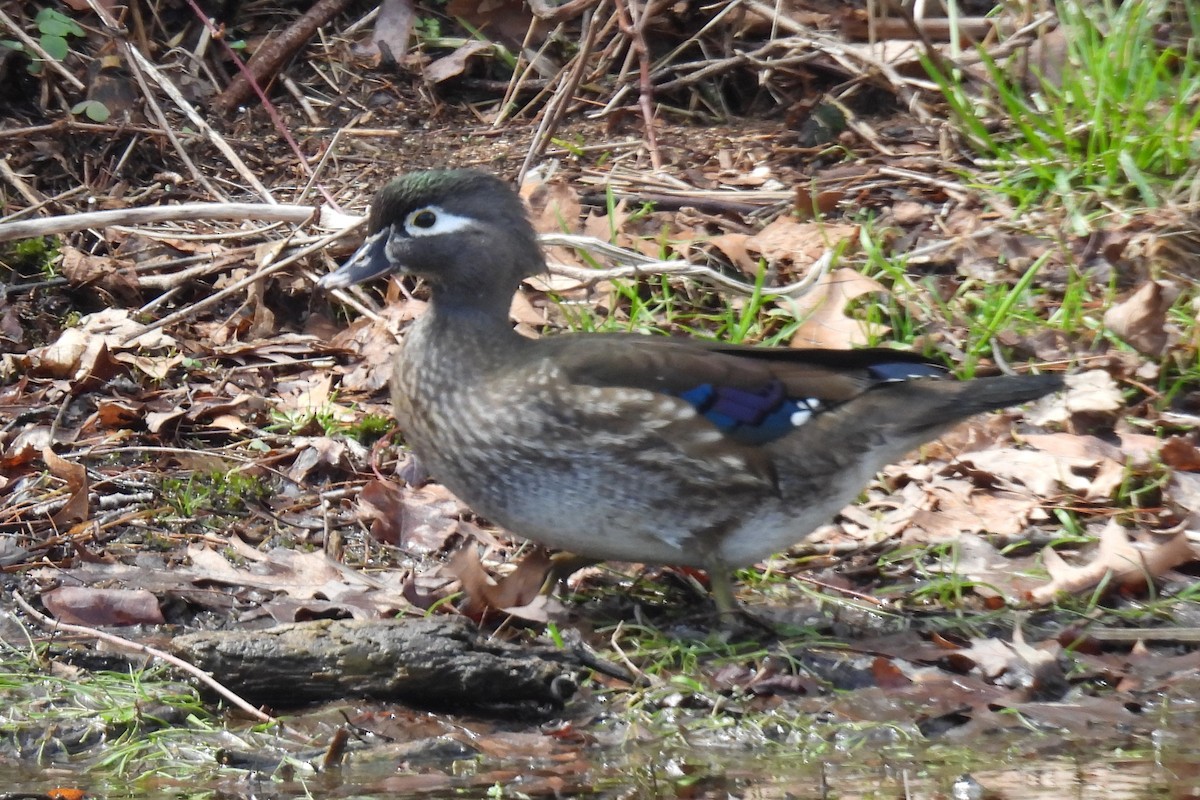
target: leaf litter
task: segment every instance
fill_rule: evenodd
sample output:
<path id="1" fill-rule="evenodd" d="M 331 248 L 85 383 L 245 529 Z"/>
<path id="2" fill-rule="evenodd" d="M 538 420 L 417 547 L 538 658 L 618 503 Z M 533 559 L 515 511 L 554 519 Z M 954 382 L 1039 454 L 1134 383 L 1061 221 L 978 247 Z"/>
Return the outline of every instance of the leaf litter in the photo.
<path id="1" fill-rule="evenodd" d="M 997 330 L 996 340 L 1018 356 L 1085 365 L 1064 397 L 969 423 L 884 473 L 838 519 L 766 566 L 770 576 L 807 577 L 924 612 L 949 606 L 921 589 L 947 578 L 960 581 L 956 602 L 982 616 L 974 635 L 956 638 L 919 624 L 881 639 L 871 619 L 836 621 L 843 643 L 827 651 L 782 637 L 780 653 L 703 665 L 694 676 L 703 688 L 660 704 L 721 704 L 777 713 L 823 709 L 844 719 L 913 722 L 923 733 L 967 738 L 1027 723 L 1080 733 L 1099 718 L 1136 728 L 1141 698 L 1186 688 L 1194 649 L 1159 670 L 1152 629 L 1136 647 L 1106 645 L 1058 620 L 1022 628 L 995 616 L 1009 607 L 1037 610 L 1072 596 L 1124 608 L 1194 587 L 1199 496 L 1195 404 L 1163 404 L 1155 383 L 1161 358 L 1196 359 L 1195 331 L 1172 313 L 1182 285 L 1145 268 L 1155 229 L 1145 216 L 1103 232 L 1104 242 L 1067 241 L 1065 254 L 1046 239 L 1012 228 L 951 176 L 935 143 L 882 134 L 880 125 L 853 114 L 840 138 L 859 156 L 852 165 L 823 161 L 788 128 L 735 125 L 715 136 L 659 121 L 656 154 L 620 114 L 603 125 L 564 120 L 559 138 L 599 139 L 622 157 L 610 165 L 556 150 L 568 173 L 527 191 L 540 231 L 596 236 L 654 259 L 679 256 L 754 278 L 761 260 L 778 283 L 805 279 L 830 249 L 845 245 L 852 261 L 860 226 L 808 220 L 853 204 L 885 214 L 911 271 L 928 279 L 904 291 L 846 267 L 819 273 L 806 293 L 774 304 L 800 323 L 789 333 L 792 346 L 852 347 L 888 337 L 890 326 L 862 315 L 863 299 L 895 303 L 926 319 L 929 343 L 958 358 L 967 350 L 961 325 L 928 313 L 962 278 L 1006 284 L 1042 255 L 1047 287 L 1073 263 L 1118 276 L 1124 294 L 1103 313 L 1103 326 L 1136 354 L 1069 332 Z M 332 617 L 369 619 L 427 611 L 465 614 L 489 630 L 506 618 L 530 626 L 532 633 L 501 626 L 501 636 L 532 637 L 547 622 L 573 627 L 601 647 L 613 622 L 635 617 L 683 637 L 696 626 L 688 571 L 584 570 L 572 578 L 567 602 L 537 594 L 550 564 L 539 550 L 513 563 L 525 550 L 402 464 L 398 446 L 355 427 L 368 415 L 387 416 L 384 385 L 397 334 L 423 310 L 423 297 L 393 283 L 383 303 L 355 291 L 350 300 L 362 314 L 348 325 L 311 294 L 311 278 L 351 252 L 349 243 L 333 241 L 290 269 L 264 274 L 277 260 L 323 239 L 322 229 L 208 221 L 70 233 L 55 263 L 61 282 L 0 297 L 0 412 L 0 526 L 9 581 L 62 621 L 96 626 L 190 624 L 202 617 L 230 627 Z M 337 122 L 352 136 L 337 155 L 363 168 L 324 174 L 322 190 L 342 208 L 363 208 L 374 185 L 415 164 L 482 163 L 513 171 L 530 141 L 528 125 L 514 123 L 462 150 L 434 142 L 393 159 L 355 129 L 406 129 L 407 120 L 378 108 Z M 512 309 L 523 330 L 537 336 L 569 327 L 565 310 L 583 303 L 625 323 L 629 304 L 609 280 L 589 281 L 562 272 L 530 281 Z M 62 166 L 30 180 L 45 135 L 15 139 L 12 209 L 85 184 Z M 255 119 L 243 133 L 269 191 L 305 203 L 290 187 L 289 159 Z M 894 63 L 867 46 L 813 35 L 804 41 L 824 67 L 859 76 L 867 63 Z M 474 44 L 438 58 L 406 56 L 434 84 L 461 80 L 492 51 Z M 751 609 L 787 623 L 810 605 L 797 589 L 769 585 L 741 590 Z M 132 202 L 112 183 L 84 187 L 115 207 L 179 200 L 179 182 L 155 175 Z M 569 761 L 579 752 L 540 733 L 511 733 L 511 749 Z M 210 148 L 203 169 L 230 187 L 250 184 Z M 714 302 L 705 285 L 674 280 L 676 292 L 702 309 Z M 590 268 L 595 260 L 562 245 L 549 251 L 555 264 Z M 439 133 L 475 124 L 474 115 L 442 106 Z M 934 545 L 949 551 L 890 563 L 877 554 Z M 610 29 L 595 68 L 615 67 L 620 34 Z M 794 96 L 791 67 L 766 75 L 776 93 Z M 679 62 L 666 65 L 684 88 L 706 67 Z M 166 314 L 232 287 L 220 302 L 172 319 Z M 380 89 L 374 78 L 347 78 L 360 98 Z M 532 18 L 513 4 L 504 11 L 524 31 Z M 244 492 L 216 488 L 234 475 L 248 482 Z M 1065 648 L 1087 671 L 1065 675 Z M 678 321 L 659 312 L 653 327 L 678 331 Z M 1064 517 L 1074 519 L 1079 536 L 1058 538 Z M 612 660 L 631 643 L 618 624 Z M 894 74 L 891 89 L 908 94 L 915 84 Z M 785 51 L 800 44 L 778 36 L 764 45 Z M 68 197 L 53 204 L 59 214 L 83 208 Z M 483 749 L 500 750 L 506 737 L 491 731 Z M 672 179 L 644 170 L 653 154 Z M 162 165 L 132 142 L 136 162 Z M 632 691 L 597 674 L 598 689 Z M 1084 697 L 1101 684 L 1118 688 L 1112 695 Z M 751 63 L 729 54 L 728 75 Z M 50 145 L 60 166 L 71 142 Z M 829 688 L 855 690 L 830 704 Z M 38 276 L 13 272 L 21 286 Z"/>

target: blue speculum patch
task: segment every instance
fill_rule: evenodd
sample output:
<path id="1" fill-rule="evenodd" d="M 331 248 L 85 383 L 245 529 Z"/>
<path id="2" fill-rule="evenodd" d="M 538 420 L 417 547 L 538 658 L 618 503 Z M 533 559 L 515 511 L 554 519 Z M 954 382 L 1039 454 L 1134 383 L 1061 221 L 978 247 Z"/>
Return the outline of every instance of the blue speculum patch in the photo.
<path id="1" fill-rule="evenodd" d="M 782 382 L 774 381 L 758 392 L 734 387 L 703 384 L 678 395 L 725 434 L 744 444 L 761 444 L 780 438 L 807 420 L 816 409 L 817 401 L 806 398 L 796 399 L 787 397 Z"/>

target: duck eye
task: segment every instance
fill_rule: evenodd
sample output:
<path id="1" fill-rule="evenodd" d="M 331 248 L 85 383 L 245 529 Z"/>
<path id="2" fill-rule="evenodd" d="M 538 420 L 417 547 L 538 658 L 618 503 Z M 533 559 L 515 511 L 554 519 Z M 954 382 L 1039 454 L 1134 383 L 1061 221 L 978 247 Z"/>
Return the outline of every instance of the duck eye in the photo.
<path id="1" fill-rule="evenodd" d="M 409 225 L 419 228 L 428 230 L 436 224 L 437 220 L 437 215 L 432 211 L 428 209 L 422 209 L 412 214 L 409 219 Z"/>

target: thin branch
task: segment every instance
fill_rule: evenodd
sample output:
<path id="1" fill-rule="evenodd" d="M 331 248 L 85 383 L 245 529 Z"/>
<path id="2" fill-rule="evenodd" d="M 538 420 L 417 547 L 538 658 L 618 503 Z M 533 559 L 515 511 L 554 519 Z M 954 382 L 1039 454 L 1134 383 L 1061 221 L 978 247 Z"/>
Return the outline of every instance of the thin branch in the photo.
<path id="1" fill-rule="evenodd" d="M 697 278 L 720 288 L 750 297 L 758 291 L 794 299 L 808 291 L 828 271 L 833 259 L 833 251 L 826 251 L 812 266 L 809 272 L 802 280 L 782 286 L 762 288 L 727 276 L 709 267 L 684 261 L 666 261 L 656 260 L 593 237 L 564 234 L 543 234 L 538 239 L 545 245 L 575 248 L 600 256 L 631 263 L 607 269 L 594 269 L 556 263 L 548 266 L 550 273 L 576 279 L 586 286 L 604 280 L 623 279 L 653 275 L 671 275 Z"/>
<path id="2" fill-rule="evenodd" d="M 0 223 L 0 242 L 61 234 L 93 228 L 103 228 L 115 225 L 135 225 L 174 221 L 209 219 L 250 220 L 304 224 L 312 220 L 317 211 L 314 207 L 276 204 L 270 205 L 242 203 L 186 203 L 175 205 L 121 209 L 64 215 L 34 220 Z"/>

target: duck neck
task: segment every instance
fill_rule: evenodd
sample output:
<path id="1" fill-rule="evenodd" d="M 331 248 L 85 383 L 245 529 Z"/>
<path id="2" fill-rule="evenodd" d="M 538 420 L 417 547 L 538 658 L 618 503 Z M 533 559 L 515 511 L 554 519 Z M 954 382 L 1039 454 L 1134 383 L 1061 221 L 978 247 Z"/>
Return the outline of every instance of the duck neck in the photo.
<path id="1" fill-rule="evenodd" d="M 508 356 L 530 340 L 515 331 L 508 315 L 512 295 L 503 295 L 503 302 L 461 302 L 462 298 L 448 298 L 434 290 L 428 308 L 414 330 L 423 347 L 433 347 L 445 354 L 444 358 L 466 370 L 490 367 L 503 357 Z"/>

